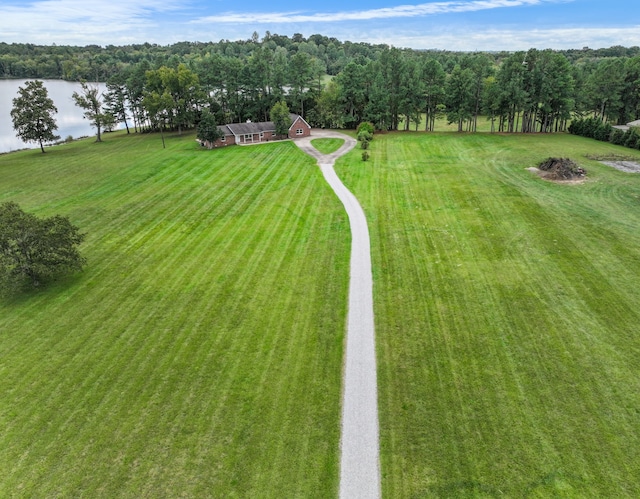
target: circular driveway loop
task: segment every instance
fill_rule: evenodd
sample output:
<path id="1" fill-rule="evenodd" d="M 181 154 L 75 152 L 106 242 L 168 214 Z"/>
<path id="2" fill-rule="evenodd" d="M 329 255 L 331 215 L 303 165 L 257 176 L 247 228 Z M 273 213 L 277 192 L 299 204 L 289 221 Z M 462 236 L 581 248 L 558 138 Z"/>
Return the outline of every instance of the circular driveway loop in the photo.
<path id="1" fill-rule="evenodd" d="M 377 499 L 381 496 L 379 453 L 379 432 L 377 398 L 377 386 L 371 262 L 369 234 L 365 215 L 357 199 L 342 183 L 336 174 L 333 167 L 336 159 L 353 149 L 357 143 L 354 139 L 341 133 L 314 129 L 312 137 L 296 139 L 294 143 L 304 151 L 316 159 L 325 178 L 343 204 L 348 214 L 352 234 L 346 355 L 344 371 L 341 436 L 340 499 Z M 310 144 L 313 138 L 339 138 L 346 141 L 338 151 L 328 155 L 322 154 Z"/>

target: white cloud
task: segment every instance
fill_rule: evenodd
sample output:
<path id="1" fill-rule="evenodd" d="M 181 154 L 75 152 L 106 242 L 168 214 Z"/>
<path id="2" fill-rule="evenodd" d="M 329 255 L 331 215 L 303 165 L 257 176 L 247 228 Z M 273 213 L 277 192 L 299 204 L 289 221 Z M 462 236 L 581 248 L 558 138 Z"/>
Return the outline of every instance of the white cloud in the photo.
<path id="1" fill-rule="evenodd" d="M 154 14 L 173 10 L 180 6 L 179 0 L 165 0 L 161 2 L 154 0 L 38 0 L 18 5 L 3 6 L 0 21 L 0 31 L 3 41 L 24 41 L 34 43 L 100 43 L 96 40 L 114 40 L 126 38 L 139 39 L 139 31 L 151 28 L 156 24 L 152 19 Z"/>
<path id="2" fill-rule="evenodd" d="M 331 13 L 318 13 L 306 14 L 300 11 L 288 12 L 259 13 L 241 12 L 236 13 L 232 12 L 224 13 L 214 16 L 202 17 L 191 22 L 196 23 L 265 24 L 280 24 L 320 22 L 361 21 L 383 19 L 419 17 L 439 14 L 471 12 L 499 8 L 508 8 L 538 5 L 554 0 L 481 0 L 459 1 L 455 1 L 429 3 L 356 11 L 347 11 Z"/>
<path id="3" fill-rule="evenodd" d="M 513 8 L 569 1 L 565 0 L 457 0 L 328 14 L 316 13 L 226 14 L 189 21 L 187 16 L 194 13 L 193 0 L 41 0 L 16 4 L 3 4 L 0 19 L 0 41 L 43 44 L 107 44 L 120 45 L 145 42 L 167 44 L 183 40 L 199 41 L 247 39 L 260 23 L 271 23 L 264 28 L 284 34 L 298 32 L 308 35 L 319 33 L 345 41 L 383 43 L 400 47 L 445 49 L 466 51 L 481 50 L 525 50 L 531 48 L 580 48 L 587 45 L 593 48 L 608 47 L 613 45 L 640 46 L 640 26 L 608 27 L 578 26 L 531 29 L 517 25 L 484 27 L 466 25 L 464 15 L 456 16 L 457 22 L 445 25 L 441 21 L 428 23 L 423 17 L 437 14 L 466 12 L 500 8 Z M 395 24 L 392 18 L 397 18 L 401 21 Z"/>
<path id="4" fill-rule="evenodd" d="M 587 46 L 594 48 L 604 48 L 617 45 L 630 46 L 640 46 L 640 25 L 621 28 L 606 27 L 580 27 L 545 29 L 492 29 L 467 31 L 454 28 L 437 32 L 408 34 L 403 35 L 394 30 L 388 33 L 380 32 L 375 36 L 365 33 L 359 35 L 358 40 L 376 44 L 381 43 L 392 44 L 398 47 L 408 47 L 416 49 L 443 49 L 455 51 L 489 51 L 504 50 L 508 51 L 527 50 L 531 48 L 578 49 Z"/>

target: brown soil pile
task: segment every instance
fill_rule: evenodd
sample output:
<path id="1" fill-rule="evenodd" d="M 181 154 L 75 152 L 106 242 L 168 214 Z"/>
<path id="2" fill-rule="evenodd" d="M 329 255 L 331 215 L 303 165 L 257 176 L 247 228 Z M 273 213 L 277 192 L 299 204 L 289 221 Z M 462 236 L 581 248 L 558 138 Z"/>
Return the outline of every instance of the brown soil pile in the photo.
<path id="1" fill-rule="evenodd" d="M 538 169 L 545 172 L 544 177 L 550 180 L 574 180 L 586 177 L 587 173 L 585 169 L 579 166 L 571 160 L 567 158 L 549 158 L 538 166 Z"/>

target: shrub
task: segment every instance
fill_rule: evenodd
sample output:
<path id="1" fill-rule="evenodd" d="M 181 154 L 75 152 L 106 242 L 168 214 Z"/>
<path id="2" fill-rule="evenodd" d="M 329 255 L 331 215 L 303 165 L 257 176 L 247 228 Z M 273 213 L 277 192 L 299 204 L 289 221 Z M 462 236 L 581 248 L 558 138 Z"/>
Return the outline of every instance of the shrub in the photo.
<path id="1" fill-rule="evenodd" d="M 600 141 L 608 142 L 611 135 L 613 129 L 611 125 L 607 123 L 600 123 L 597 127 L 594 134 L 594 138 Z"/>
<path id="2" fill-rule="evenodd" d="M 619 129 L 613 129 L 611 134 L 609 140 L 612 144 L 619 145 L 624 145 L 626 136 L 626 133 Z"/>
<path id="3" fill-rule="evenodd" d="M 640 144 L 640 136 L 636 127 L 631 127 L 625 134 L 624 140 L 622 145 L 626 147 L 634 149 L 638 149 Z"/>
<path id="4" fill-rule="evenodd" d="M 359 136 L 361 132 L 367 132 L 371 135 L 372 139 L 375 132 L 375 128 L 373 124 L 369 122 L 362 122 L 358 125 L 357 129 L 357 133 Z"/>

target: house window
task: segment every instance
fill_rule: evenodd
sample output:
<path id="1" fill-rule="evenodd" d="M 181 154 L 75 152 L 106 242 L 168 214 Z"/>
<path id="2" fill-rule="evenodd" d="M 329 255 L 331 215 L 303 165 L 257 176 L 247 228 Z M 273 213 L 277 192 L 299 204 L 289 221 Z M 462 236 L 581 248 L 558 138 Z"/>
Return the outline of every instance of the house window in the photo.
<path id="1" fill-rule="evenodd" d="M 302 135 L 304 134 L 304 130 L 299 128 L 300 129 L 296 129 L 296 135 Z"/>
<path id="2" fill-rule="evenodd" d="M 224 136 L 219 140 L 222 142 L 226 142 L 226 136 Z"/>

